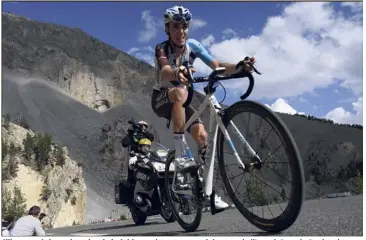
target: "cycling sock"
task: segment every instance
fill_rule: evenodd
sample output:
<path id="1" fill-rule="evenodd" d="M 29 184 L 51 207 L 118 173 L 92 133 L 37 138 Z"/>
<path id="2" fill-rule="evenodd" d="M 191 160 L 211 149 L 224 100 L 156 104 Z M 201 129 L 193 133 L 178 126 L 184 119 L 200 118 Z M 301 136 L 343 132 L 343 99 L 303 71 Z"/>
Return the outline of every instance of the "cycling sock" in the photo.
<path id="1" fill-rule="evenodd" d="M 180 157 L 184 153 L 184 149 L 183 145 L 185 140 L 184 132 L 174 132 L 174 140 L 175 154 L 176 157 Z"/>

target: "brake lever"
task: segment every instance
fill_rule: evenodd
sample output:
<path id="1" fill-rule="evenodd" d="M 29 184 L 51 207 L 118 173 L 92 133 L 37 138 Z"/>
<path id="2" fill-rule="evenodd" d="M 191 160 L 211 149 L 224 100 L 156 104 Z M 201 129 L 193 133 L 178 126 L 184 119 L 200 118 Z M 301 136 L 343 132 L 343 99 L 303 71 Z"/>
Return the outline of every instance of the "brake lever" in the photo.
<path id="1" fill-rule="evenodd" d="M 254 65 L 254 64 L 251 63 L 251 67 L 253 68 L 254 72 L 255 72 L 259 75 L 262 75 L 256 68 Z"/>
<path id="2" fill-rule="evenodd" d="M 263 74 L 259 72 L 254 65 L 255 64 L 251 62 L 247 62 L 248 66 L 249 64 L 251 68 L 252 67 L 255 73 L 259 74 L 257 75 L 261 75 Z M 241 61 L 236 65 L 236 69 L 237 69 L 242 66 L 244 66 L 244 62 L 245 60 L 249 60 L 249 58 L 247 57 L 242 61 Z M 243 69 L 246 71 L 247 71 L 245 68 Z"/>
<path id="3" fill-rule="evenodd" d="M 190 83 L 190 84 L 195 82 L 195 81 L 192 74 L 191 67 L 192 67 L 188 61 L 184 62 L 182 65 L 187 69 L 188 75 L 188 79 Z"/>

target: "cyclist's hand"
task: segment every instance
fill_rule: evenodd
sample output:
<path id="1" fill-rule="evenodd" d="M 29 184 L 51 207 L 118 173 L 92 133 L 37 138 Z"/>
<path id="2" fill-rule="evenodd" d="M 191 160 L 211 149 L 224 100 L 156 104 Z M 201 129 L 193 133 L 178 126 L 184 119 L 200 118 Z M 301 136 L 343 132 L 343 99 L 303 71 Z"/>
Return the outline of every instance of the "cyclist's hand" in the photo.
<path id="1" fill-rule="evenodd" d="M 187 69 L 184 69 L 183 72 L 179 72 L 178 77 L 179 80 L 182 84 L 187 85 L 188 85 L 189 81 L 187 75 L 188 77 L 188 73 L 189 74 Z M 197 71 L 193 68 L 191 68 L 191 69 L 192 74 Z"/>
<path id="2" fill-rule="evenodd" d="M 242 59 L 243 63 L 244 69 L 249 72 L 253 72 L 253 67 L 252 67 L 255 62 L 256 64 L 256 60 L 255 57 L 245 57 L 243 61 Z"/>

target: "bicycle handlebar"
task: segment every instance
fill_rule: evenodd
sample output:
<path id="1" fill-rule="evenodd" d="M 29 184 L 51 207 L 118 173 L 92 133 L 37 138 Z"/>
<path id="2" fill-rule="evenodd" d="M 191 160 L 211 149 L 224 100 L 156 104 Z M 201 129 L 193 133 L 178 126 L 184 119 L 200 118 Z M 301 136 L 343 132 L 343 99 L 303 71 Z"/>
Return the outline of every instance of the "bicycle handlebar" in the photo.
<path id="1" fill-rule="evenodd" d="M 224 67 L 220 67 L 213 70 L 209 76 L 205 77 L 193 77 L 191 69 L 192 66 L 187 61 L 182 64 L 187 69 L 188 73 L 188 79 L 189 83 L 193 83 L 208 82 L 208 86 L 212 87 L 214 83 L 221 80 L 225 80 L 241 78 L 248 77 L 249 79 L 249 85 L 246 92 L 239 98 L 242 100 L 246 99 L 251 93 L 253 89 L 254 85 L 254 78 L 252 74 L 243 68 L 244 62 L 242 61 L 236 65 L 236 69 L 242 68 L 239 72 L 226 76 L 220 75 L 225 72 L 226 68 Z M 188 96 L 186 101 L 183 105 L 183 107 L 189 106 L 192 100 L 193 96 L 194 89 L 193 88 L 193 84 L 188 85 Z M 254 66 L 252 62 L 246 64 L 249 64 L 257 74 L 262 75 Z M 250 60 L 247 56 L 244 60 Z"/>

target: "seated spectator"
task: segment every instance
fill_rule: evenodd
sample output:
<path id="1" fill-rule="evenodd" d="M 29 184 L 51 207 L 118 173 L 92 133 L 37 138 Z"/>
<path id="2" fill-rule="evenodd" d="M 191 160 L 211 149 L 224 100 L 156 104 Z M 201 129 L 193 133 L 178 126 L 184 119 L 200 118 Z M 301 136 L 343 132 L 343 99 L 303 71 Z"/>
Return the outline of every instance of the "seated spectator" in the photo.
<path id="1" fill-rule="evenodd" d="M 7 229 L 2 231 L 3 238 L 4 237 L 8 237 L 15 236 L 13 237 L 24 236 L 45 236 L 44 226 L 39 219 L 40 211 L 40 207 L 36 206 L 32 206 L 29 211 L 28 215 L 20 218 L 15 222 L 11 230 L 10 231 Z"/>

